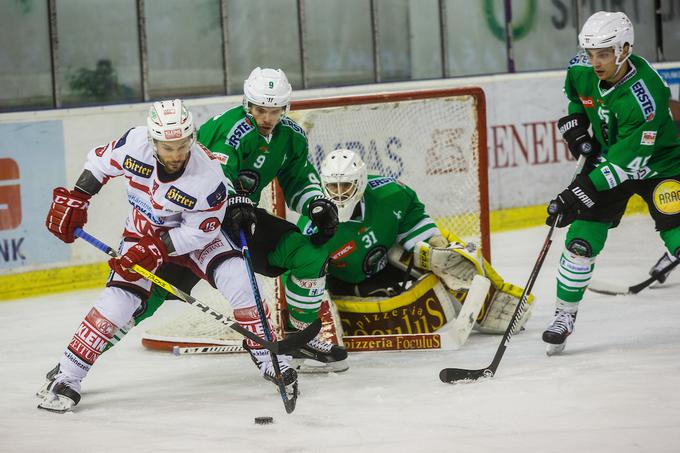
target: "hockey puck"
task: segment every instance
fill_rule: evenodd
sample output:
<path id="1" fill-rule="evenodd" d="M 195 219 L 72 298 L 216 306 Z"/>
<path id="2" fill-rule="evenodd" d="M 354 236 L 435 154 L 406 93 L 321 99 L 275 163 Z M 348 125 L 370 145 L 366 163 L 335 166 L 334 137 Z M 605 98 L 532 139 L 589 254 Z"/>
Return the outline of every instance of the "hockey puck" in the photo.
<path id="1" fill-rule="evenodd" d="M 274 420 L 273 417 L 267 416 L 263 417 L 255 417 L 254 420 L 255 424 L 265 425 L 266 424 L 272 424 Z"/>

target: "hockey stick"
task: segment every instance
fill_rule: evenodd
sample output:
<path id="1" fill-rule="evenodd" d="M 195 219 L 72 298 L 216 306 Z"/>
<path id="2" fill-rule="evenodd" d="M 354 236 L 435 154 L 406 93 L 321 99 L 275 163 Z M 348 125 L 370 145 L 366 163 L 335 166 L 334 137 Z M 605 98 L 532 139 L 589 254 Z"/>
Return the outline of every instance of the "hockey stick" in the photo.
<path id="1" fill-rule="evenodd" d="M 260 337 L 246 329 L 229 317 L 216 311 L 204 303 L 199 301 L 147 270 L 140 266 L 135 264 L 132 269 L 153 283 L 159 286 L 178 297 L 182 301 L 210 316 L 215 320 L 259 344 L 271 351 L 277 353 L 284 353 L 298 348 L 309 341 L 317 335 L 320 325 L 318 327 L 311 325 L 306 329 L 300 332 L 295 335 L 278 342 L 274 342 L 261 339 Z M 74 232 L 75 236 L 82 239 L 114 258 L 119 256 L 117 252 L 107 245 L 89 234 L 80 228 L 76 228 Z"/>
<path id="2" fill-rule="evenodd" d="M 516 309 L 490 365 L 485 368 L 473 370 L 456 368 L 446 368 L 441 370 L 439 376 L 441 381 L 447 383 L 453 383 L 466 380 L 472 381 L 484 377 L 492 377 L 494 376 L 510 340 L 514 333 L 518 320 L 522 317 L 528 297 L 543 264 L 552 243 L 552 236 L 556 227 L 562 216 L 558 214 L 550 228 L 541 250 L 535 263 Z M 581 155 L 578 161 L 575 176 L 579 173 L 585 162 L 585 157 Z"/>
<path id="3" fill-rule="evenodd" d="M 267 341 L 271 342 L 273 337 L 269 326 L 260 295 L 257 283 L 252 267 L 251 257 L 244 232 L 240 229 L 240 237 L 242 248 L 242 252 L 245 262 L 258 313 L 264 334 Z M 288 395 L 278 361 L 277 354 L 269 348 L 270 354 L 275 373 L 277 386 L 283 402 L 285 409 L 288 414 L 292 413 L 295 409 L 298 395 L 298 384 L 296 380 L 292 387 L 292 396 Z M 318 318 L 310 326 L 316 324 L 316 334 L 320 329 L 321 323 Z"/>
<path id="4" fill-rule="evenodd" d="M 474 370 L 455 368 L 448 368 L 442 369 L 439 375 L 441 381 L 447 383 L 452 383 L 463 380 L 476 380 L 482 377 L 493 377 L 503 356 L 509 342 L 513 334 L 518 320 L 522 317 L 528 296 L 529 295 L 549 250 L 552 243 L 552 237 L 556 224 L 559 222 L 561 215 L 558 215 L 551 226 L 547 236 L 533 268 L 519 302 L 492 361 L 488 367 L 480 369 Z"/>
<path id="5" fill-rule="evenodd" d="M 678 259 L 657 272 L 654 273 L 647 279 L 638 284 L 627 287 L 619 285 L 602 282 L 592 281 L 588 289 L 593 292 L 608 295 L 627 295 L 636 294 L 658 281 L 660 276 L 674 269 L 680 263 L 680 259 Z"/>

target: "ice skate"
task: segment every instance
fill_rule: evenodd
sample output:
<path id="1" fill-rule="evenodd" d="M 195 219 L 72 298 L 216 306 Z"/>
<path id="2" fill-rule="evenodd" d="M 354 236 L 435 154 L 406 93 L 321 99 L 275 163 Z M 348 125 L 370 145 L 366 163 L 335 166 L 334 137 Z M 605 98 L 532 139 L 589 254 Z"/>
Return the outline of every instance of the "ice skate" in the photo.
<path id="1" fill-rule="evenodd" d="M 667 279 L 672 270 L 672 269 L 662 273 L 661 271 L 669 266 L 678 259 L 672 256 L 666 251 L 664 254 L 650 270 L 649 272 L 650 276 L 656 276 L 657 280 L 662 285 Z"/>
<path id="2" fill-rule="evenodd" d="M 319 335 L 298 349 L 291 352 L 292 359 L 290 364 L 301 373 L 318 373 L 341 372 L 345 371 L 350 368 L 347 359 L 347 351 L 342 347 L 323 340 Z"/>
<path id="3" fill-rule="evenodd" d="M 550 356 L 561 353 L 565 348 L 567 337 L 573 332 L 576 313 L 571 313 L 565 310 L 557 309 L 554 317 L 546 329 L 543 333 L 542 338 L 544 342 L 548 343 L 546 350 L 546 354 Z"/>
<path id="4" fill-rule="evenodd" d="M 51 386 L 60 370 L 60 366 L 58 363 L 54 368 L 47 372 L 45 377 L 45 381 L 39 390 L 36 394 L 37 398 L 43 399 L 49 394 L 50 390 L 50 386 Z"/>
<path id="5" fill-rule="evenodd" d="M 272 363 L 270 350 L 262 349 L 250 349 L 244 339 L 243 346 L 249 353 L 251 358 L 258 368 L 264 379 L 273 383 L 277 384 L 275 369 Z M 286 387 L 293 385 L 297 383 L 297 373 L 290 365 L 288 361 L 289 356 L 281 355 L 277 355 L 278 363 L 284 383 Z"/>
<path id="6" fill-rule="evenodd" d="M 46 395 L 37 407 L 40 409 L 58 413 L 63 413 L 71 411 L 73 407 L 77 405 L 81 399 L 80 392 L 80 382 L 76 380 L 71 380 L 62 374 L 57 376 L 50 385 Z"/>

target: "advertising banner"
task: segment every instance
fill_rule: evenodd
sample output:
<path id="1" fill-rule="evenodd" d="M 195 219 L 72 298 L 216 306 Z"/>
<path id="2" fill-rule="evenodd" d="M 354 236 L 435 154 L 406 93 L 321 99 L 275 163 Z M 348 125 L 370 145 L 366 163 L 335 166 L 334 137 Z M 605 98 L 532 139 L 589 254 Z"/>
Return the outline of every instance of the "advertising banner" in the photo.
<path id="1" fill-rule="evenodd" d="M 65 185 L 65 153 L 62 121 L 40 121 L 34 122 L 0 124 L 0 269 L 12 269 L 23 266 L 40 265 L 68 261 L 70 257 L 69 247 L 55 238 L 45 227 L 45 219 L 52 197 L 52 188 Z"/>

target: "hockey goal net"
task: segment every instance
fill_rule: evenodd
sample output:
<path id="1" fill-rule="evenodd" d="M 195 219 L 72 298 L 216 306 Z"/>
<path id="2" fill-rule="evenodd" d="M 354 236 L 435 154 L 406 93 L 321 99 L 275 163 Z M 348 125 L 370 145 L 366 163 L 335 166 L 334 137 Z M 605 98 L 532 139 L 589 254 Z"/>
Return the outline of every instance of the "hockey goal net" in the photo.
<path id="1" fill-rule="evenodd" d="M 326 154 L 335 149 L 348 148 L 357 151 L 368 166 L 370 174 L 394 177 L 413 188 L 439 226 L 481 246 L 484 256 L 490 261 L 485 96 L 480 87 L 397 92 L 293 101 L 289 116 L 302 126 L 309 140 L 309 159 L 317 168 Z M 171 349 L 175 346 L 184 347 L 211 345 L 225 345 L 237 350 L 242 338 L 199 312 L 189 308 L 184 314 L 145 332 L 142 344 L 153 349 Z M 280 322 L 277 316 L 284 305 L 279 279 L 262 278 L 263 298 L 269 305 L 278 329 Z M 298 216 L 285 209 L 280 189 L 275 183 L 266 188 L 260 205 L 294 222 Z M 227 315 L 231 313 L 228 303 L 202 281 L 194 292 L 194 296 Z"/>

